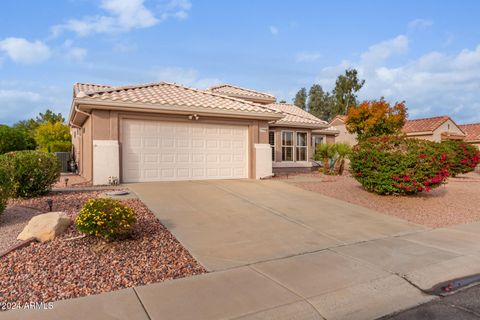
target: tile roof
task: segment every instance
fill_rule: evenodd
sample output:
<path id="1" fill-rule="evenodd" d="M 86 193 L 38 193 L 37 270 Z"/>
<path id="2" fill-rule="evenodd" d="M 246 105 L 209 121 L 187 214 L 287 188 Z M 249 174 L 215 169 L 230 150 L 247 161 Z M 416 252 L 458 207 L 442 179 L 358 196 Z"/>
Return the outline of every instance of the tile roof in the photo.
<path id="1" fill-rule="evenodd" d="M 326 127 L 328 123 L 316 117 L 302 109 L 292 104 L 280 103 L 272 103 L 265 106 L 267 107 L 281 112 L 286 116 L 278 121 L 274 124 L 281 125 L 297 125 L 317 127 Z"/>
<path id="2" fill-rule="evenodd" d="M 112 88 L 112 86 L 106 85 L 93 84 L 79 83 L 75 83 L 74 86 L 74 95 L 77 96 L 79 92 L 89 92 L 98 91 L 100 90 Z"/>
<path id="3" fill-rule="evenodd" d="M 425 132 L 431 132 L 435 130 L 446 121 L 451 119 L 447 116 L 440 116 L 436 117 L 426 118 L 419 119 L 407 120 L 403 128 L 402 127 L 402 132 L 406 133 Z"/>
<path id="4" fill-rule="evenodd" d="M 156 106 L 174 106 L 194 108 L 252 112 L 274 115 L 279 113 L 262 105 L 251 102 L 206 91 L 197 90 L 179 85 L 165 82 L 116 87 L 96 85 L 80 84 L 75 84 L 75 97 L 78 99 L 85 99 L 112 102 L 150 105 L 153 109 Z"/>
<path id="5" fill-rule="evenodd" d="M 459 125 L 459 127 L 466 135 L 465 141 L 469 142 L 470 141 L 480 141 L 480 123 L 476 123 L 472 124 L 469 124 Z"/>
<path id="6" fill-rule="evenodd" d="M 336 116 L 332 119 L 330 123 L 331 123 L 337 119 L 342 120 L 340 121 L 346 122 L 347 118 L 347 115 L 338 115 Z"/>
<path id="7" fill-rule="evenodd" d="M 206 90 L 209 91 L 225 95 L 237 97 L 254 98 L 265 100 L 270 100 L 273 102 L 277 100 L 274 95 L 253 90 L 227 84 L 223 84 L 221 85 L 215 86 Z"/>

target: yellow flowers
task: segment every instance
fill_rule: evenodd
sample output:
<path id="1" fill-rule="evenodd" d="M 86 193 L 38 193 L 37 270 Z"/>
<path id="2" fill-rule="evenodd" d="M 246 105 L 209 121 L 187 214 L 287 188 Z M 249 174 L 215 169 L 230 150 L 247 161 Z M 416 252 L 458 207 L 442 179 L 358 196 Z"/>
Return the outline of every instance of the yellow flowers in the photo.
<path id="1" fill-rule="evenodd" d="M 108 198 L 106 199 L 90 199 L 79 213 L 75 221 L 78 230 L 86 234 L 102 237 L 107 240 L 115 239 L 127 236 L 131 232 L 133 227 L 136 222 L 135 212 L 129 207 L 124 205 L 119 201 Z"/>

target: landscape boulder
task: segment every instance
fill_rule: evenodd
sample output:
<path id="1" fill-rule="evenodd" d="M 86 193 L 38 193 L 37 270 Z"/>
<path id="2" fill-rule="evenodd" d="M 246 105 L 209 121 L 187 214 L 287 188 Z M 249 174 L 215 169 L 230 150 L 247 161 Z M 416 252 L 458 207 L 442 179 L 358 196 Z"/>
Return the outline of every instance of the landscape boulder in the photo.
<path id="1" fill-rule="evenodd" d="M 42 242 L 46 242 L 52 240 L 59 235 L 65 231 L 72 222 L 71 218 L 68 217 L 65 213 L 61 212 L 50 212 L 48 213 L 42 214 L 35 216 L 29 221 L 27 225 L 23 230 L 17 237 L 18 240 L 27 240 L 33 238 L 38 241 Z"/>

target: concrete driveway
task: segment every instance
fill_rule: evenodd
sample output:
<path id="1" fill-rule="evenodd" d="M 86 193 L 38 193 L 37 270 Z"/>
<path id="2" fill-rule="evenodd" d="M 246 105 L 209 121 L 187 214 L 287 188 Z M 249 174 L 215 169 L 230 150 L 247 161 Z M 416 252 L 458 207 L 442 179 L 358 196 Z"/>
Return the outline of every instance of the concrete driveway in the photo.
<path id="1" fill-rule="evenodd" d="M 280 181 L 231 180 L 206 181 L 164 182 L 133 184 L 129 186 L 201 264 L 211 271 L 221 270 L 340 246 L 348 244 L 418 232 L 422 227 L 354 205 L 297 188 Z"/>

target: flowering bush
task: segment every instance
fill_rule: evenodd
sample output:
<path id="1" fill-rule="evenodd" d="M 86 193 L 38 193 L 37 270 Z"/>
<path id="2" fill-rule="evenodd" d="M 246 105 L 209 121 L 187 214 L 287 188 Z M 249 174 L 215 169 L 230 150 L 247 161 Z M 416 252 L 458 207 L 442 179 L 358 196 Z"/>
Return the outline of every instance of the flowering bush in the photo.
<path id="1" fill-rule="evenodd" d="M 462 141 L 446 141 L 441 143 L 441 145 L 449 156 L 449 171 L 451 176 L 456 176 L 456 175 L 470 172 L 474 171 L 476 166 L 480 163 L 480 151 L 474 146 L 469 144 Z"/>
<path id="2" fill-rule="evenodd" d="M 37 151 L 15 151 L 0 156 L 0 166 L 6 168 L 10 172 L 14 186 L 14 192 L 13 196 L 20 197 L 33 197 L 48 193 L 52 185 L 59 179 L 60 175 L 61 165 L 57 158 L 53 154 Z"/>
<path id="3" fill-rule="evenodd" d="M 448 154 L 441 148 L 440 144 L 424 140 L 410 139 L 402 137 L 383 137 L 366 139 L 356 146 L 350 158 L 352 174 L 362 185 L 366 190 L 383 195 L 387 194 L 408 195 L 430 190 L 441 185 L 449 175 L 449 169 Z"/>
<path id="4" fill-rule="evenodd" d="M 79 213 L 75 221 L 78 230 L 83 233 L 110 240 L 121 238 L 129 235 L 131 232 L 136 221 L 135 213 L 130 207 L 123 205 L 120 201 L 108 198 L 103 199 L 92 199 L 88 201 Z"/>

